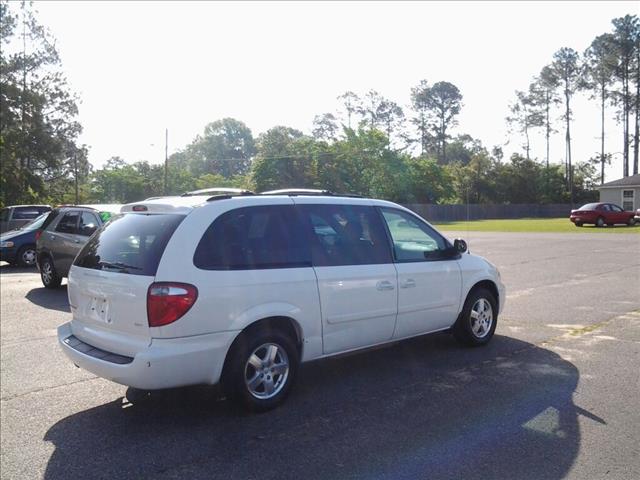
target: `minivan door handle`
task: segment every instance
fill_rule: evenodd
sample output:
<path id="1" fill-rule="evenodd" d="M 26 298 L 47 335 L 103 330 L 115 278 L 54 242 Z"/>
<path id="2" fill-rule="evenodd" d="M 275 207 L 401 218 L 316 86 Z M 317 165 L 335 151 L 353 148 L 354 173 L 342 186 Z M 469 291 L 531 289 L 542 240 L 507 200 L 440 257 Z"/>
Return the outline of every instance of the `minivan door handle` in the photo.
<path id="1" fill-rule="evenodd" d="M 399 285 L 402 288 L 413 288 L 417 285 L 416 284 L 415 280 L 411 279 L 408 279 Z"/>
<path id="2" fill-rule="evenodd" d="M 381 281 L 376 284 L 377 290 L 383 291 L 388 290 L 394 290 L 394 286 L 391 282 L 387 281 Z"/>

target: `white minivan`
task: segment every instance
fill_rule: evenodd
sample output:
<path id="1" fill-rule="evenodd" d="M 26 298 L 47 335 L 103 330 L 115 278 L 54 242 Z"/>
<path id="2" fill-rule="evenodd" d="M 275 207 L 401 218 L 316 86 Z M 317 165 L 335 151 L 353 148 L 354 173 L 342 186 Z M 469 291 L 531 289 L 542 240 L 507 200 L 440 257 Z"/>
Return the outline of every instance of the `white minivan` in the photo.
<path id="1" fill-rule="evenodd" d="M 274 194 L 166 197 L 123 206 L 121 213 L 94 234 L 75 259 L 70 271 L 68 291 L 73 320 L 58 328 L 60 346 L 75 365 L 114 382 L 144 390 L 221 382 L 227 394 L 252 411 L 268 410 L 282 402 L 290 390 L 301 362 L 449 329 L 459 341 L 470 346 L 486 344 L 493 336 L 506 293 L 497 268 L 486 260 L 468 253 L 464 241 L 451 243 L 424 220 L 405 207 L 386 201 L 301 191 L 281 191 Z"/>

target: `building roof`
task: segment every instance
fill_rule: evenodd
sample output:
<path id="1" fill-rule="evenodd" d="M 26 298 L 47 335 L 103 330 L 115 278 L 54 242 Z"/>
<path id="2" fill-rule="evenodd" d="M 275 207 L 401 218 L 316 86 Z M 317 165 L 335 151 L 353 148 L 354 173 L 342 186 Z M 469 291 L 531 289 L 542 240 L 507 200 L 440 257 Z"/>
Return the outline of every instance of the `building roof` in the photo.
<path id="1" fill-rule="evenodd" d="M 640 187 L 640 174 L 636 174 L 634 175 L 625 177 L 614 181 L 608 182 L 598 187 L 598 189 L 603 188 L 628 187 Z"/>

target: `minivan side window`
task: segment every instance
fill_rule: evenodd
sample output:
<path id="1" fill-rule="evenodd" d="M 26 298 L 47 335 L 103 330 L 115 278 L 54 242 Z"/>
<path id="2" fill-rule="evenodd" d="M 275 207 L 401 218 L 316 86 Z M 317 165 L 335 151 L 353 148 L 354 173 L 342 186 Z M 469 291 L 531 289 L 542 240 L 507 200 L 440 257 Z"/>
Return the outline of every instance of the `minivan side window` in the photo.
<path id="1" fill-rule="evenodd" d="M 17 207 L 14 209 L 13 218 L 11 219 L 18 220 L 29 220 L 34 219 L 40 215 L 40 210 L 35 207 Z"/>
<path id="2" fill-rule="evenodd" d="M 81 212 L 75 211 L 65 213 L 58 223 L 55 229 L 56 232 L 73 234 L 77 233 L 78 218 Z"/>
<path id="3" fill-rule="evenodd" d="M 392 263 L 391 254 L 384 228 L 379 216 L 373 207 L 354 205 L 308 204 L 298 206 L 308 224 L 314 266 L 366 265 Z"/>
<path id="4" fill-rule="evenodd" d="M 242 270 L 311 267 L 310 255 L 304 232 L 293 205 L 270 205 L 262 206 L 246 207 L 232 210 L 221 215 L 207 228 L 196 249 L 193 260 L 194 264 L 197 268 L 208 270 Z"/>
<path id="5" fill-rule="evenodd" d="M 404 262 L 427 261 L 431 259 L 442 259 L 441 253 L 447 249 L 449 245 L 445 239 L 425 223 L 420 221 L 412 215 L 406 212 L 400 210 L 383 208 L 381 211 L 390 233 L 392 239 L 395 258 L 397 262 Z"/>

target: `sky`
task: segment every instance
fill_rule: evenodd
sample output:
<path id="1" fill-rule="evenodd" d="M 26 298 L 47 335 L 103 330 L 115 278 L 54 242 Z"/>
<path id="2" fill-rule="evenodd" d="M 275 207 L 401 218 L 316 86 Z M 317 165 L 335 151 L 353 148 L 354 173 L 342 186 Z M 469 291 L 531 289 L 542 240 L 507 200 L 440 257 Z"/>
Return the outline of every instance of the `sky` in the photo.
<path id="1" fill-rule="evenodd" d="M 508 135 L 505 119 L 516 89 L 526 89 L 532 79 L 562 46 L 584 51 L 596 35 L 611 31 L 611 19 L 640 11 L 638 2 L 339 2 L 49 2 L 35 1 L 39 19 L 54 35 L 70 86 L 81 98 L 79 119 L 85 129 L 80 140 L 90 147 L 89 159 L 97 168 L 116 154 L 130 162 L 145 160 L 155 163 L 164 161 L 165 128 L 169 130 L 169 154 L 185 147 L 210 122 L 229 116 L 245 122 L 256 136 L 274 125 L 284 125 L 310 132 L 314 115 L 340 109 L 336 97 L 348 90 L 363 94 L 371 88 L 402 105 L 408 114 L 410 89 L 425 78 L 428 82 L 449 81 L 461 89 L 464 104 L 455 133 L 468 133 L 489 148 L 501 144 L 507 157 L 514 151 L 521 151 L 522 140 Z M 599 151 L 599 106 L 584 95 L 576 99 L 573 128 L 573 161 L 587 160 Z M 614 124 L 612 110 L 607 125 L 607 150 L 614 153 L 612 165 L 606 170 L 606 181 L 621 177 L 622 126 Z M 564 156 L 563 131 L 555 134 L 551 148 L 551 162 L 562 163 Z M 541 132 L 532 137 L 532 155 L 544 160 L 544 139 Z"/>

